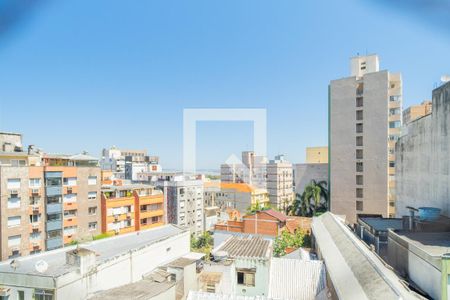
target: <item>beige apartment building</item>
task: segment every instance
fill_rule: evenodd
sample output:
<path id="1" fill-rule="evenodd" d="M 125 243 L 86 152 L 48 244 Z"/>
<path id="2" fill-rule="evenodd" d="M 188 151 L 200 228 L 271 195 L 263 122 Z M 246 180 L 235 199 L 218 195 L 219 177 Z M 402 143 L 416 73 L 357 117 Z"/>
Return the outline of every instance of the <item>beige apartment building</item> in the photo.
<path id="1" fill-rule="evenodd" d="M 328 163 L 328 147 L 307 147 L 306 150 L 306 162 L 307 164 L 314 163 Z"/>
<path id="2" fill-rule="evenodd" d="M 20 134 L 0 133 L 2 144 L 0 154 L 0 206 L 1 210 L 0 251 L 2 260 L 62 247 L 76 241 L 89 238 L 100 233 L 100 170 L 98 166 L 98 160 L 85 154 L 73 155 L 52 155 L 44 154 L 29 147 L 28 151 L 23 151 L 22 143 Z"/>
<path id="3" fill-rule="evenodd" d="M 428 100 L 421 102 L 421 104 L 417 105 L 413 105 L 409 107 L 403 111 L 403 124 L 404 126 L 417 119 L 427 115 L 431 114 L 432 110 L 432 102 Z"/>
<path id="4" fill-rule="evenodd" d="M 270 204 L 274 207 L 279 209 L 284 210 L 292 203 L 294 199 L 293 180 L 293 164 L 286 160 L 283 155 L 277 155 L 274 160 L 270 160 L 266 166 L 267 170 L 267 189 L 269 193 Z"/>
<path id="5" fill-rule="evenodd" d="M 400 74 L 379 69 L 379 60 L 377 55 L 351 57 L 351 76 L 331 81 L 329 88 L 329 123 L 330 179 L 331 211 L 336 214 L 346 216 L 347 223 L 356 223 L 358 214 L 365 214 L 382 215 L 386 217 L 395 215 L 395 144 L 400 134 L 400 128 L 402 124 L 402 80 Z"/>

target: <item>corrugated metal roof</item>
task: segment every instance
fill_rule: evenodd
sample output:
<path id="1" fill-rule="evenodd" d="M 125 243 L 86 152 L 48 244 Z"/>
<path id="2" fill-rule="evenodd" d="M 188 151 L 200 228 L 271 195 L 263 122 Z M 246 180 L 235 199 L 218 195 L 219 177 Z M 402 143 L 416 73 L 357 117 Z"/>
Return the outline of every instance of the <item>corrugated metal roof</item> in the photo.
<path id="1" fill-rule="evenodd" d="M 269 291 L 268 294 L 269 298 L 288 300 L 314 300 L 319 293 L 326 287 L 326 275 L 324 263 L 321 261 L 313 261 L 297 260 L 281 258 L 272 258 L 271 262 L 270 273 Z"/>
<path id="2" fill-rule="evenodd" d="M 270 300 L 270 299 L 263 296 L 241 296 L 235 295 L 217 294 L 213 293 L 201 292 L 190 291 L 188 295 L 187 300 Z"/>
<path id="3" fill-rule="evenodd" d="M 261 258 L 269 258 L 271 255 L 271 251 L 272 241 L 266 240 L 259 236 L 233 236 L 228 239 L 217 249 L 215 249 L 215 252 L 220 251 L 226 251 L 229 257 L 238 257 Z"/>

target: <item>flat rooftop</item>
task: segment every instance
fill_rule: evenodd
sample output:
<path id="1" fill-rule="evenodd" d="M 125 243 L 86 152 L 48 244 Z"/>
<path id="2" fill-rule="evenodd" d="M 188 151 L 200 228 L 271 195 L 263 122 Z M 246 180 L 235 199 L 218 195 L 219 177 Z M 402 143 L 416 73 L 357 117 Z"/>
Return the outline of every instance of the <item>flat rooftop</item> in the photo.
<path id="1" fill-rule="evenodd" d="M 415 232 L 399 231 L 394 232 L 401 236 L 411 244 L 425 251 L 434 256 L 442 256 L 443 254 L 450 253 L 450 232 Z"/>
<path id="2" fill-rule="evenodd" d="M 401 230 L 403 229 L 403 221 L 402 219 L 388 218 L 367 217 L 363 217 L 358 219 L 365 223 L 373 229 L 377 231 L 387 231 L 388 229 Z"/>
<path id="3" fill-rule="evenodd" d="M 258 258 L 267 259 L 271 257 L 272 253 L 272 241 L 264 239 L 260 236 L 251 236 L 245 235 L 243 236 L 232 236 L 226 240 L 216 248 L 213 252 L 217 254 L 217 253 L 222 251 L 226 252 L 229 257 L 236 258 Z"/>
<path id="4" fill-rule="evenodd" d="M 140 281 L 122 286 L 100 293 L 93 297 L 88 299 L 95 300 L 110 300 L 125 299 L 144 300 L 151 299 L 156 296 L 166 291 L 174 286 L 177 282 L 157 282 L 147 278 L 140 280 Z"/>
<path id="5" fill-rule="evenodd" d="M 80 244 L 79 247 L 96 252 L 96 264 L 99 265 L 103 263 L 116 258 L 127 253 L 141 249 L 155 243 L 186 232 L 187 231 L 171 224 L 156 228 L 145 230 L 103 239 L 86 243 Z M 18 265 L 15 270 L 10 267 L 11 259 L 0 263 L 0 273 L 6 273 L 23 274 L 52 277 L 57 277 L 73 271 L 78 267 L 66 264 L 66 252 L 77 248 L 77 246 L 71 246 L 45 252 L 39 254 L 16 258 Z M 48 265 L 48 269 L 44 272 L 38 272 L 35 268 L 35 264 L 40 261 L 45 261 Z"/>

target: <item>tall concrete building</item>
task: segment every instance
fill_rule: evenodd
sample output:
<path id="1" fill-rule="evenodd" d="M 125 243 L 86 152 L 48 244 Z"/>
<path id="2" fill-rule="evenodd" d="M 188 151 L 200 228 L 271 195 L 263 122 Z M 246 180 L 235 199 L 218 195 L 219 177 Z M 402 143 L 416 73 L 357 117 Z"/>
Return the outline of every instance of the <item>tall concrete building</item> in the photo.
<path id="1" fill-rule="evenodd" d="M 351 76 L 331 81 L 329 88 L 329 138 L 331 211 L 337 214 L 345 215 L 348 222 L 355 223 L 358 214 L 379 214 L 385 216 L 394 216 L 395 212 L 395 144 L 400 134 L 400 128 L 402 124 L 402 80 L 400 74 L 379 69 L 379 60 L 377 55 L 352 57 L 350 62 Z"/>
<path id="2" fill-rule="evenodd" d="M 193 176 L 187 176 L 179 174 L 181 175 L 162 176 L 159 181 L 153 182 L 163 190 L 165 207 L 164 207 L 166 222 L 171 224 L 175 224 L 188 229 L 193 233 L 198 234 L 202 233 L 204 230 L 204 215 L 203 211 L 204 207 L 204 196 L 203 181 L 197 179 Z"/>
<path id="3" fill-rule="evenodd" d="M 429 115 L 432 111 L 432 102 L 430 101 L 423 101 L 421 104 L 417 105 L 413 105 L 409 107 L 403 111 L 403 125 L 406 125 L 415 120 L 424 116 Z"/>
<path id="4" fill-rule="evenodd" d="M 20 136 L 20 143 L 6 141 L 5 136 L 16 137 L 21 135 L 1 134 L 3 140 L 2 149 L 7 151 L 0 151 L 0 184 L 1 200 L 0 204 L 1 214 L 0 246 L 1 260 L 25 255 L 38 253 L 42 251 L 59 248 L 81 239 L 89 238 L 100 233 L 100 169 L 98 165 L 98 160 L 86 154 L 70 155 L 52 155 L 35 152 L 31 146 L 26 152 L 22 149 Z"/>

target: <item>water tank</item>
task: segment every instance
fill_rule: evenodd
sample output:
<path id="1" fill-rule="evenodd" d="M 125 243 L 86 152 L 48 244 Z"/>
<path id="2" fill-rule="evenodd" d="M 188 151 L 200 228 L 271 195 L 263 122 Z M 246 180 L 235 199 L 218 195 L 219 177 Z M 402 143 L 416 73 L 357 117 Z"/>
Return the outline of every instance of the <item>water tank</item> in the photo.
<path id="1" fill-rule="evenodd" d="M 441 209 L 433 207 L 420 207 L 418 208 L 419 212 L 419 217 L 420 221 L 428 221 L 430 222 L 435 221 L 439 218 L 441 210 Z"/>

